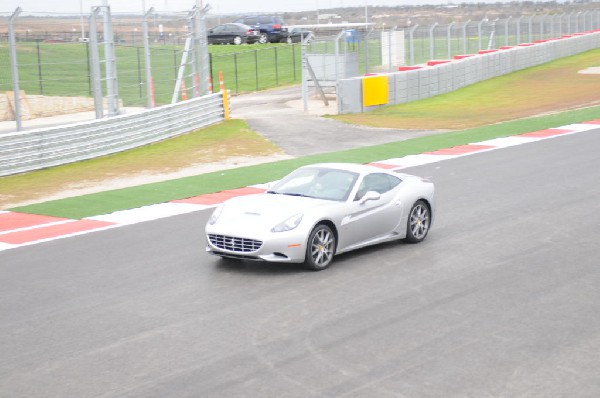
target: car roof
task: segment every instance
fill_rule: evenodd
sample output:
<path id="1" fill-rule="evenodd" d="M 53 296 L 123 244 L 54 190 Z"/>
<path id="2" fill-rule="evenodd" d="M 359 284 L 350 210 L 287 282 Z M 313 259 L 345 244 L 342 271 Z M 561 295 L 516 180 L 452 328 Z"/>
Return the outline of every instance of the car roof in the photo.
<path id="1" fill-rule="evenodd" d="M 349 163 L 317 163 L 319 164 L 314 164 L 303 166 L 307 168 L 312 167 L 328 168 L 341 170 L 353 172 L 362 174 L 366 174 L 376 172 L 380 173 L 391 174 L 389 171 L 373 166 L 363 164 Z"/>

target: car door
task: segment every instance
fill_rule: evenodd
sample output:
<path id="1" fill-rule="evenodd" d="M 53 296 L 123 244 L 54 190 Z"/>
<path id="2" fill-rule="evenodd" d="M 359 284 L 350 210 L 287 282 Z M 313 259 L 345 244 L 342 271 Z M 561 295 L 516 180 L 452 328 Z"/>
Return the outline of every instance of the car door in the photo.
<path id="1" fill-rule="evenodd" d="M 225 43 L 233 43 L 233 39 L 237 34 L 237 30 L 236 32 L 237 25 L 231 24 L 225 24 L 224 27 L 222 35 L 222 42 Z"/>
<path id="2" fill-rule="evenodd" d="M 402 203 L 398 200 L 394 188 L 402 182 L 399 178 L 383 173 L 372 173 L 365 176 L 359 183 L 359 187 L 355 197 L 349 199 L 347 212 L 341 222 L 342 232 L 340 236 L 340 246 L 342 250 L 347 247 L 354 246 L 388 235 L 398 226 L 402 213 Z M 371 191 L 379 193 L 379 199 L 363 201 L 364 194 Z"/>
<path id="3" fill-rule="evenodd" d="M 223 25 L 219 25 L 209 31 L 209 34 L 208 34 L 210 42 L 215 44 L 219 44 L 224 42 L 224 36 L 225 26 Z"/>

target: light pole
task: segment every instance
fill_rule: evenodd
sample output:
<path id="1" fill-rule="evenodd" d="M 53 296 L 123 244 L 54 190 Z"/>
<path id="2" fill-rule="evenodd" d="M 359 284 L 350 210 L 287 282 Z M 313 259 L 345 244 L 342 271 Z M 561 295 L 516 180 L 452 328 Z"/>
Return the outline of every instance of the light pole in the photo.
<path id="1" fill-rule="evenodd" d="M 83 0 L 80 0 L 80 14 L 81 32 L 81 40 L 82 42 L 85 37 L 84 21 L 83 10 Z"/>

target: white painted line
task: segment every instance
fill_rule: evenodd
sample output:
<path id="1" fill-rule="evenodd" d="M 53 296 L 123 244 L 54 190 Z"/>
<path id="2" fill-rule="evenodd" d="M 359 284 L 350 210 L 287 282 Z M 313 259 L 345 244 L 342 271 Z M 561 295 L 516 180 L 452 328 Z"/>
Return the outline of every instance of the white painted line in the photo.
<path id="1" fill-rule="evenodd" d="M 0 242 L 0 252 L 6 250 L 11 249 L 17 247 L 17 245 L 10 244 L 6 243 Z"/>
<path id="2" fill-rule="evenodd" d="M 214 206 L 203 205 L 184 203 L 174 203 L 168 202 L 166 203 L 156 204 L 128 210 L 117 211 L 113 213 L 85 218 L 91 220 L 109 222 L 123 225 L 127 225 L 154 220 L 167 217 L 189 213 L 209 208 Z"/>
<path id="3" fill-rule="evenodd" d="M 372 162 L 373 163 L 379 163 L 383 164 L 396 165 L 402 168 L 413 167 L 437 162 L 449 159 L 456 158 L 456 155 L 440 155 L 422 154 L 417 155 L 408 155 L 404 157 L 398 158 L 394 158 L 380 161 Z"/>
<path id="4" fill-rule="evenodd" d="M 573 132 L 582 132 L 586 131 L 600 128 L 600 125 L 590 124 L 573 124 L 565 126 L 564 126 L 557 128 L 552 128 L 555 129 L 573 130 Z"/>
<path id="5" fill-rule="evenodd" d="M 483 145 L 495 147 L 502 148 L 524 144 L 532 142 L 537 142 L 543 138 L 530 137 L 510 136 L 509 137 L 505 137 L 474 143 L 474 145 Z"/>
<path id="6" fill-rule="evenodd" d="M 0 232 L 0 235 L 5 235 L 20 232 L 38 229 L 43 228 L 50 226 L 54 226 L 58 225 L 71 223 L 76 221 L 78 220 L 67 219 L 69 220 L 64 220 L 53 222 L 33 225 L 33 226 L 26 227 L 5 231 Z"/>

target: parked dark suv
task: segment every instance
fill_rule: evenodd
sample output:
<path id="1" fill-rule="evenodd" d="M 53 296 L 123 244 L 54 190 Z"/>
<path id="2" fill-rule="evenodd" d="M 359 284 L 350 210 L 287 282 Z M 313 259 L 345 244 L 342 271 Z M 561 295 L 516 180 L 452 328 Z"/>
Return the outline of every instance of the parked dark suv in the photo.
<path id="1" fill-rule="evenodd" d="M 259 43 L 265 43 L 270 42 L 279 43 L 282 39 L 286 39 L 287 35 L 284 21 L 279 16 L 261 15 L 257 15 L 253 16 L 247 16 L 234 21 L 236 22 L 245 24 L 261 31 L 261 38 L 259 39 Z"/>

